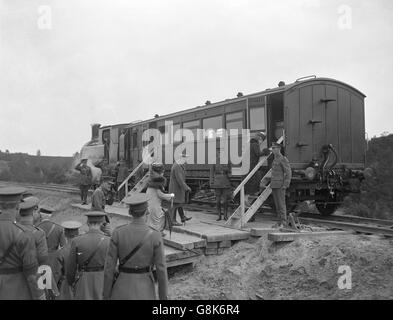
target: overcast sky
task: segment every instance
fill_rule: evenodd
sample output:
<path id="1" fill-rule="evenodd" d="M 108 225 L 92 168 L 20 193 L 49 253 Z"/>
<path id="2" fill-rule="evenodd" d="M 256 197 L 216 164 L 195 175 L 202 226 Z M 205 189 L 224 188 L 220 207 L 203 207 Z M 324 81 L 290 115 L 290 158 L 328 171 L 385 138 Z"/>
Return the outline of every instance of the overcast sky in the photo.
<path id="1" fill-rule="evenodd" d="M 161 115 L 204 104 L 206 100 L 216 101 L 234 97 L 237 92 L 252 93 L 276 86 L 280 80 L 290 83 L 303 76 L 314 75 L 333 78 L 349 83 L 366 94 L 366 130 L 371 137 L 385 131 L 393 132 L 393 106 L 391 95 L 393 84 L 393 1 L 388 0 L 172 0 L 0 0 L 0 149 L 35 154 L 39 148 L 43 155 L 61 155 L 70 156 L 91 138 L 90 123 L 113 124 L 151 118 L 157 113 Z M 43 4 L 51 8 L 51 29 L 44 29 L 49 26 L 45 9 L 38 9 Z M 352 12 L 352 25 L 350 29 L 346 14 L 349 7 Z"/>

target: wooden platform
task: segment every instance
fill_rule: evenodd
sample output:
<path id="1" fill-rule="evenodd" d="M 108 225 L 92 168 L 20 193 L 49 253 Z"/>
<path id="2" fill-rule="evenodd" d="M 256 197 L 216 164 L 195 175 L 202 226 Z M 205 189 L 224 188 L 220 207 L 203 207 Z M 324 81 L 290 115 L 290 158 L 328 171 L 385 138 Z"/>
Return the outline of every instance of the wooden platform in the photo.
<path id="1" fill-rule="evenodd" d="M 197 237 L 183 233 L 173 232 L 170 235 L 169 231 L 165 231 L 166 235 L 163 239 L 165 244 L 174 248 L 182 250 L 186 250 L 202 248 L 206 247 L 206 240 L 199 237 Z"/>
<path id="2" fill-rule="evenodd" d="M 256 237 L 261 237 L 267 234 L 273 233 L 277 232 L 277 229 L 271 228 L 251 228 L 250 233 L 251 236 Z"/>
<path id="3" fill-rule="evenodd" d="M 275 242 L 290 242 L 298 239 L 302 239 L 316 238 L 325 236 L 338 235 L 343 235 L 350 234 L 353 232 L 347 231 L 319 231 L 311 232 L 308 231 L 304 232 L 283 232 L 269 233 L 268 236 L 268 240 Z"/>
<path id="4" fill-rule="evenodd" d="M 189 264 L 193 264 L 202 255 L 216 255 L 221 254 L 226 250 L 232 246 L 235 241 L 243 240 L 249 238 L 250 234 L 249 230 L 245 231 L 225 227 L 216 222 L 216 216 L 202 211 L 191 211 L 187 210 L 186 214 L 192 218 L 185 226 L 177 227 L 173 227 L 171 237 L 168 230 L 165 230 L 165 236 L 163 239 L 165 247 L 165 254 L 168 267 Z M 128 213 L 128 208 L 123 205 L 115 202 L 113 205 L 105 207 L 105 212 L 113 216 L 126 220 L 132 220 L 132 218 Z M 90 205 L 73 204 L 72 206 L 79 209 L 88 211 L 92 209 Z"/>
<path id="5" fill-rule="evenodd" d="M 192 264 L 194 263 L 198 260 L 202 253 L 203 253 L 201 249 L 191 251 L 187 250 L 179 250 L 168 246 L 164 246 L 164 252 L 166 259 L 167 268 L 182 265 Z"/>
<path id="6" fill-rule="evenodd" d="M 188 223 L 184 226 L 179 226 L 173 227 L 174 231 L 187 234 L 201 238 L 206 239 L 207 242 L 217 242 L 231 240 L 241 240 L 248 239 L 251 232 L 239 230 L 226 228 L 218 225 L 208 224 L 197 221 L 192 223 Z"/>

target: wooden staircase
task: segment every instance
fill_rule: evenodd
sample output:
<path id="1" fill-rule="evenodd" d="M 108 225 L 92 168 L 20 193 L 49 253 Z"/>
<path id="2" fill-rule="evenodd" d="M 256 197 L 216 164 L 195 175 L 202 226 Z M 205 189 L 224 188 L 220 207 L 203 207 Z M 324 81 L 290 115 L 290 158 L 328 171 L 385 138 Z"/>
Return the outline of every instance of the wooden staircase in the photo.
<path id="1" fill-rule="evenodd" d="M 269 155 L 261 157 L 259 162 L 254 168 L 234 191 L 233 196 L 236 196 L 240 191 L 240 205 L 235 211 L 229 218 L 224 225 L 228 226 L 241 229 L 252 217 L 268 198 L 272 192 L 269 184 L 253 203 L 251 205 L 248 209 L 245 206 L 245 201 L 244 186 L 257 171 L 268 159 L 272 153 L 269 153 Z M 271 168 L 262 179 L 262 180 L 271 175 Z M 284 137 L 280 137 L 277 141 L 277 143 L 282 143 Z"/>
<path id="2" fill-rule="evenodd" d="M 142 179 L 141 178 L 129 192 L 128 187 L 128 183 L 130 179 L 134 176 L 141 170 L 143 170 L 143 163 L 146 161 L 142 161 L 138 166 L 134 168 L 134 169 L 129 175 L 120 185 L 117 190 L 118 191 L 122 190 L 121 189 L 121 188 L 125 188 L 125 196 L 120 202 L 122 203 L 125 197 L 129 196 L 135 193 L 140 193 L 147 185 L 150 175 L 149 171 L 144 175 Z M 154 150 L 152 150 L 148 153 L 147 157 L 149 157 L 153 154 Z"/>
<path id="3" fill-rule="evenodd" d="M 136 193 L 140 193 L 147 185 L 150 177 L 150 172 L 148 171 L 143 177 L 142 179 L 138 181 L 132 189 L 128 192 L 127 196 L 129 196 Z M 123 198 L 122 202 L 124 200 Z"/>

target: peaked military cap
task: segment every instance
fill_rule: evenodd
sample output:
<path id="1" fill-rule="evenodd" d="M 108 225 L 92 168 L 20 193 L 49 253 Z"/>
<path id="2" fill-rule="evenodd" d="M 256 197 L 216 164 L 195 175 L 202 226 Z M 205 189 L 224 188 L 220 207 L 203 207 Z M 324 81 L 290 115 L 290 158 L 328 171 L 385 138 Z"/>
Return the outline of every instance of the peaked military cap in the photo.
<path id="1" fill-rule="evenodd" d="M 25 198 L 33 196 L 34 195 L 30 192 L 28 191 L 22 194 L 22 199 L 26 199 Z"/>
<path id="2" fill-rule="evenodd" d="M 39 199 L 36 197 L 29 197 L 24 199 L 23 199 L 21 203 L 19 205 L 19 212 L 20 216 L 24 216 L 33 215 L 34 211 L 34 209 L 38 208 Z"/>
<path id="3" fill-rule="evenodd" d="M 22 195 L 22 194 L 26 192 L 26 189 L 21 187 L 1 187 L 0 190 L 0 202 L 3 203 L 19 203 L 21 199 Z"/>
<path id="4" fill-rule="evenodd" d="M 259 138 L 266 139 L 266 134 L 263 132 L 258 132 L 257 134 L 256 132 L 256 137 Z"/>
<path id="5" fill-rule="evenodd" d="M 107 182 L 111 184 L 114 184 L 113 180 L 112 182 L 113 178 L 114 177 L 108 176 L 102 176 L 101 178 L 101 182 Z"/>
<path id="6" fill-rule="evenodd" d="M 62 227 L 66 230 L 75 230 L 79 229 L 82 225 L 83 224 L 77 221 L 75 221 L 69 220 L 71 221 L 66 221 L 61 224 Z"/>
<path id="7" fill-rule="evenodd" d="M 125 198 L 123 202 L 130 206 L 129 207 L 131 211 L 131 212 L 140 213 L 145 211 L 148 207 L 148 201 L 149 199 L 147 195 L 143 193 L 137 193 L 139 194 L 134 194 Z"/>
<path id="8" fill-rule="evenodd" d="M 100 211 L 91 211 L 84 214 L 86 215 L 89 222 L 103 222 L 106 214 L 104 212 Z"/>
<path id="9" fill-rule="evenodd" d="M 152 165 L 152 170 L 156 172 L 160 172 L 164 171 L 164 166 L 163 164 L 158 162 L 154 162 Z"/>
<path id="10" fill-rule="evenodd" d="M 46 206 L 40 206 L 39 209 L 40 212 L 47 214 L 52 214 L 55 210 L 53 208 Z"/>

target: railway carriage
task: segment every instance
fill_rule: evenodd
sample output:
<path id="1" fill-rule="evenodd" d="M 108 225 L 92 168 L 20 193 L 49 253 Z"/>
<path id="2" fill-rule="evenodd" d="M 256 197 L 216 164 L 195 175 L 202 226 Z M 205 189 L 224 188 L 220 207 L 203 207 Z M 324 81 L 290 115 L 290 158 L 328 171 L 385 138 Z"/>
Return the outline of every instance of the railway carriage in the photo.
<path id="1" fill-rule="evenodd" d="M 359 192 L 360 183 L 362 179 L 365 162 L 365 141 L 364 94 L 350 85 L 337 80 L 312 76 L 299 79 L 290 84 L 280 82 L 278 87 L 247 95 L 240 93 L 234 98 L 215 103 L 206 102 L 205 105 L 162 116 L 156 115 L 153 119 L 109 126 L 92 125 L 92 140 L 82 148 L 82 155 L 98 160 L 106 158 L 109 163 L 115 163 L 122 157 L 131 169 L 137 166 L 142 160 L 142 149 L 150 141 L 142 142 L 142 134 L 147 129 L 157 129 L 162 133 L 172 133 L 163 142 L 164 148 L 175 147 L 184 141 L 185 137 L 174 135 L 179 130 L 188 129 L 195 133 L 201 128 L 207 131 L 207 135 L 199 136 L 192 143 L 195 149 L 193 163 L 197 163 L 200 156 L 200 145 L 210 139 L 219 139 L 223 129 L 249 129 L 251 134 L 262 131 L 267 134 L 267 146 L 283 136 L 283 152 L 290 161 L 293 172 L 293 178 L 288 193 L 291 204 L 307 200 L 314 200 L 319 211 L 323 214 L 331 214 L 349 192 Z M 187 181 L 195 191 L 208 187 L 210 164 L 188 164 L 187 169 Z M 247 173 L 234 165 L 231 178 L 234 185 L 239 184 Z M 266 173 L 270 165 L 271 161 L 259 169 Z M 227 139 L 242 139 L 240 134 Z M 205 150 L 203 157 L 209 157 L 209 151 Z M 171 169 L 168 164 L 166 170 Z M 205 163 L 210 163 L 207 158 Z"/>

